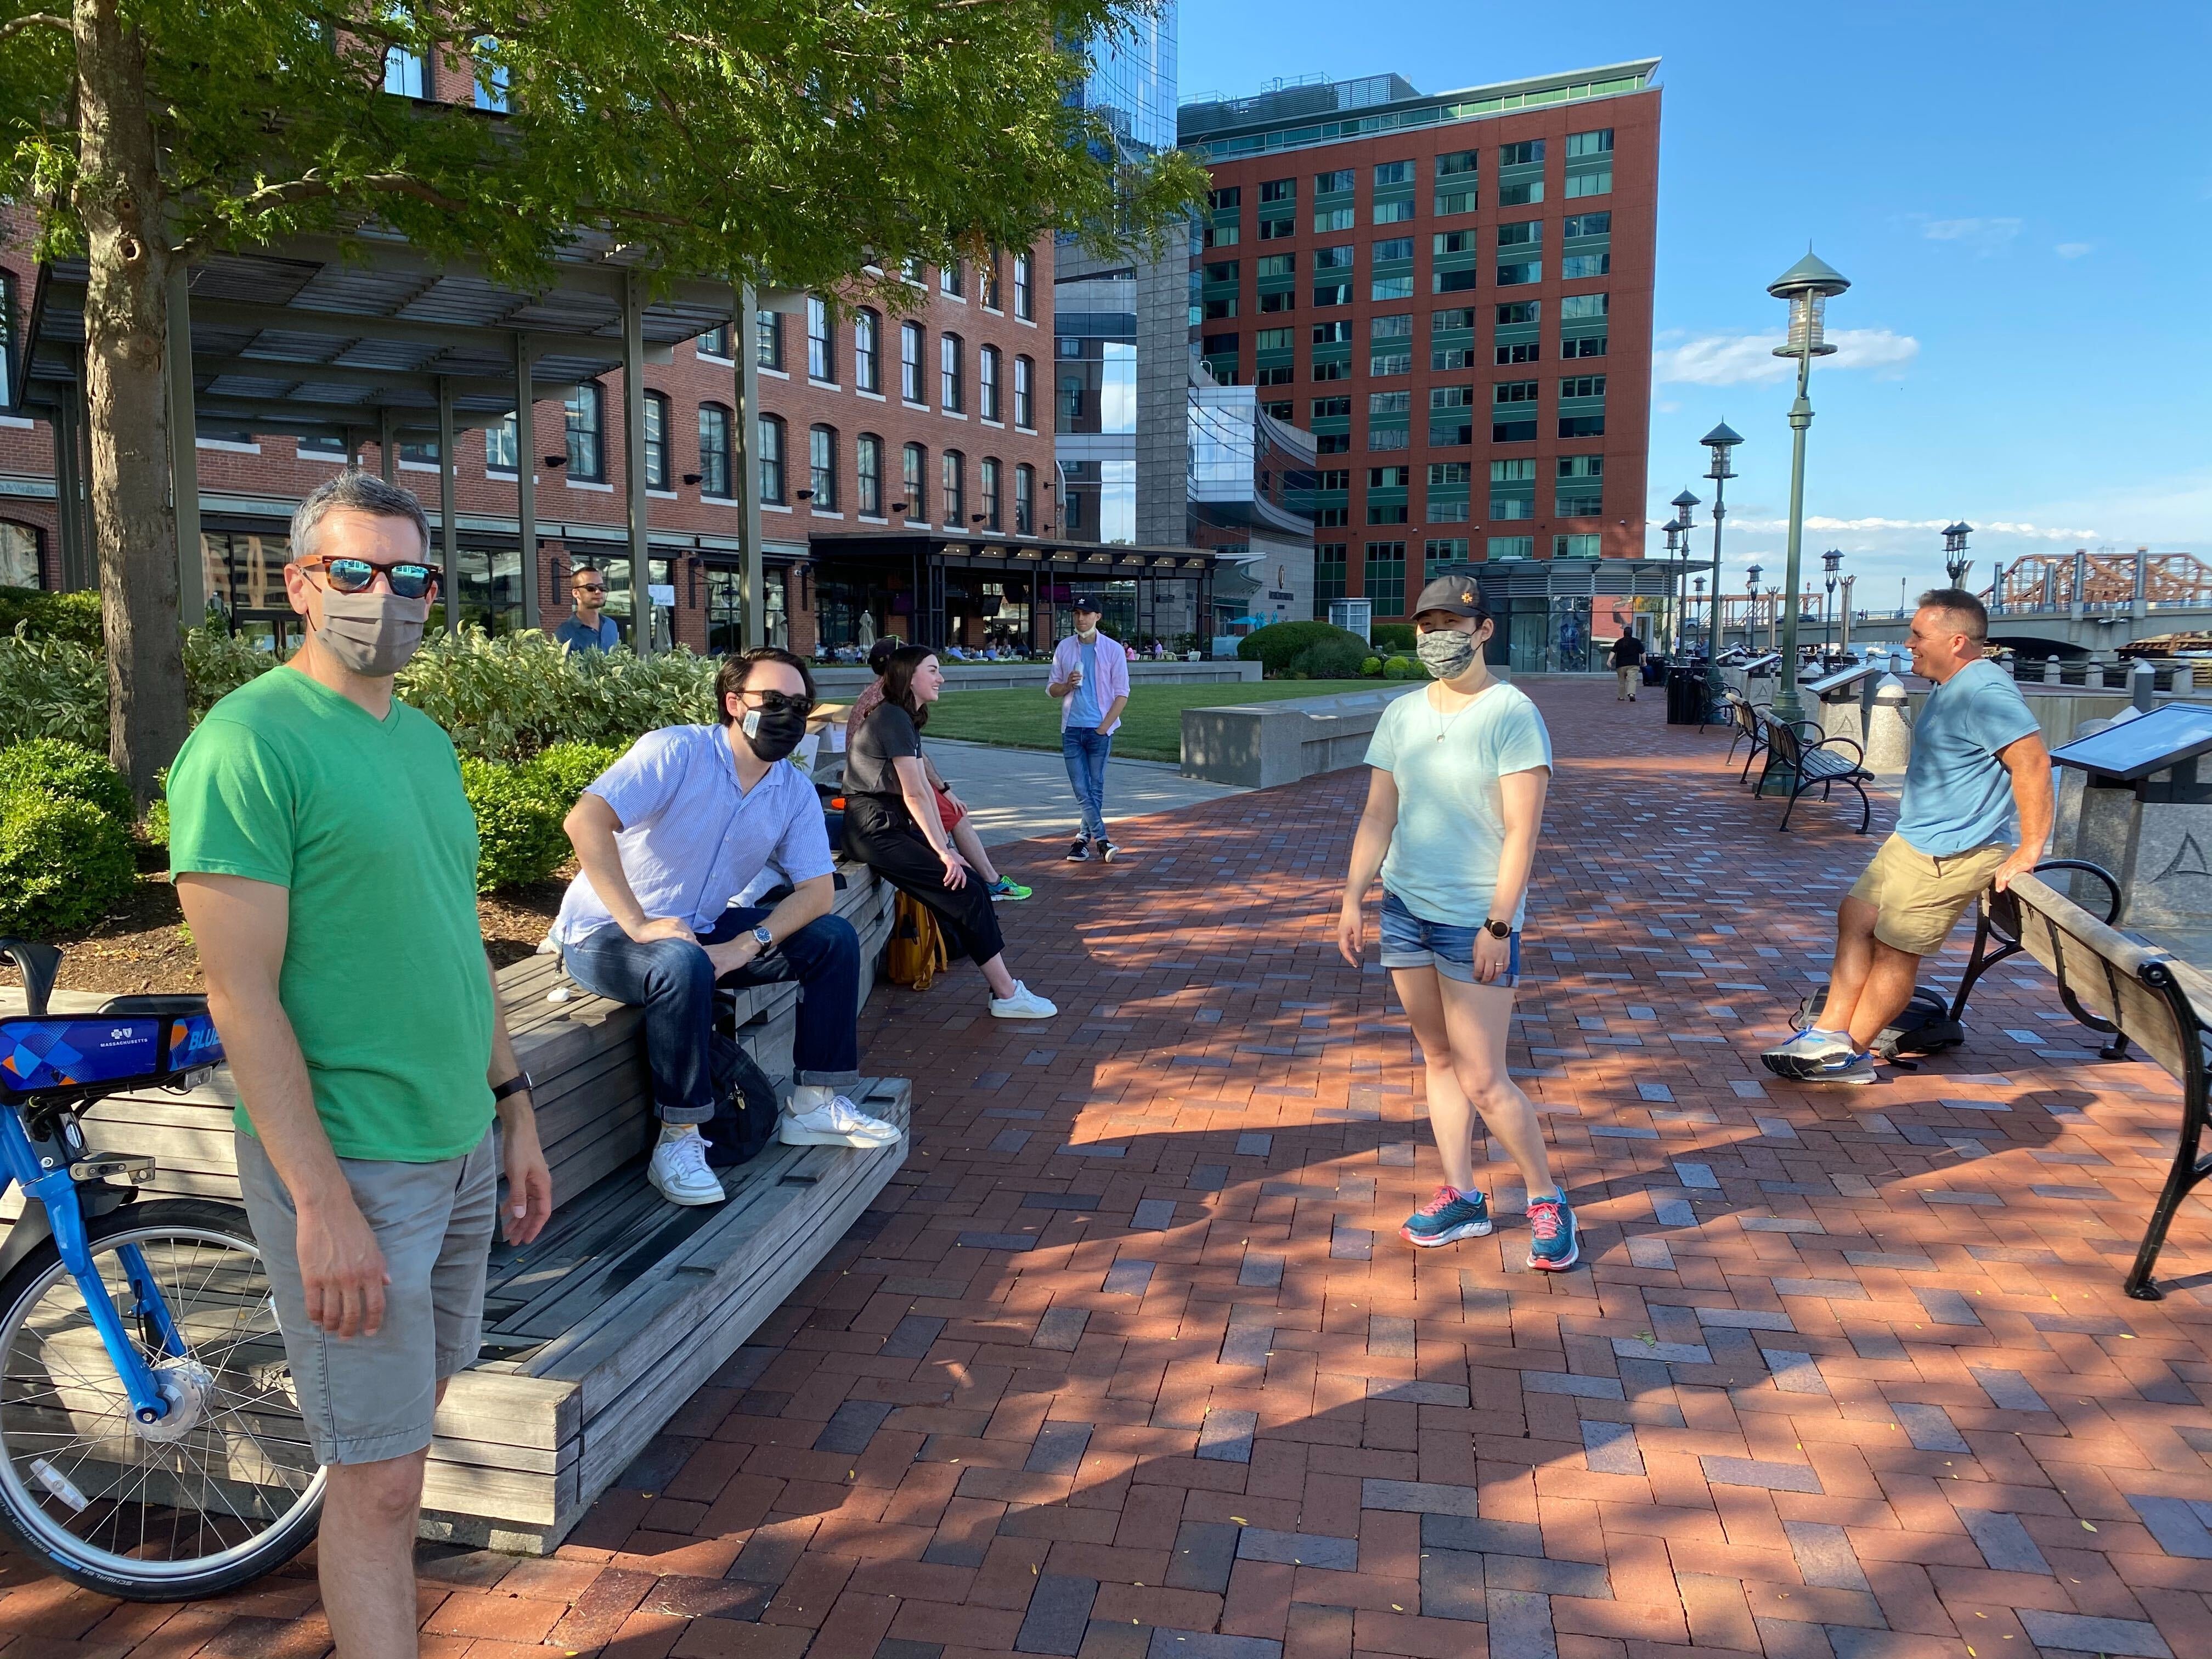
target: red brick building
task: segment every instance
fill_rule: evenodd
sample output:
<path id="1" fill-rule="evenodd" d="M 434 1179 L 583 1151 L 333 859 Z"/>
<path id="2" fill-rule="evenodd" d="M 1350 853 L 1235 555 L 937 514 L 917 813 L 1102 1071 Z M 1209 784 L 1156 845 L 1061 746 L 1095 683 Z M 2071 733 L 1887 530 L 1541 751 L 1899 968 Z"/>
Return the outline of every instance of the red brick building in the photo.
<path id="1" fill-rule="evenodd" d="M 1184 105 L 1179 137 L 1210 167 L 1215 187 L 1196 271 L 1194 337 L 1218 379 L 1255 385 L 1275 414 L 1316 434 L 1316 599 L 1367 596 L 1377 617 L 1396 617 L 1436 568 L 1471 562 L 1643 556 L 1660 98 L 1649 60 L 1425 97 L 1399 76 L 1289 87 L 1243 100 Z"/>

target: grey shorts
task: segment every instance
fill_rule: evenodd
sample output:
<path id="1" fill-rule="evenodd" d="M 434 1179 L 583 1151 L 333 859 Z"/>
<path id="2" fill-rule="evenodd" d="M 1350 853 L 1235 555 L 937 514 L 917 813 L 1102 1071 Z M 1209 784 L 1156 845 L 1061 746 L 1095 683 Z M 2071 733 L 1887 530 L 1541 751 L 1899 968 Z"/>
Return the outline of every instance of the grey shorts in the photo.
<path id="1" fill-rule="evenodd" d="M 297 1216 L 292 1200 L 257 1138 L 237 1132 L 237 1159 L 243 1196 L 269 1275 L 301 1412 L 319 1463 L 361 1464 L 405 1456 L 426 1449 L 432 1440 L 437 1383 L 471 1364 L 478 1354 L 489 1252 L 496 1220 L 499 1165 L 495 1133 L 489 1128 L 480 1144 L 464 1157 L 429 1164 L 342 1159 L 339 1165 L 385 1255 L 388 1276 L 384 1322 L 374 1335 L 337 1338 L 308 1322 L 297 1250 Z"/>

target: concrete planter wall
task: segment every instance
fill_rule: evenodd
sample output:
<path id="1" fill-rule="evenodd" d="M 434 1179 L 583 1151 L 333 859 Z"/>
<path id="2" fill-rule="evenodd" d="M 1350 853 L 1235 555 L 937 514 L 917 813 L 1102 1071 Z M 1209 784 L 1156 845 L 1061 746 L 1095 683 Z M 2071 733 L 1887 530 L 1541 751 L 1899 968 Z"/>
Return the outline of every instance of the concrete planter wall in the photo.
<path id="1" fill-rule="evenodd" d="M 1140 695 L 1145 685 L 1258 682 L 1262 677 L 1262 665 L 1257 662 L 1216 659 L 1203 661 L 1143 661 L 1128 664 L 1133 696 Z M 1049 665 L 1044 662 L 995 664 L 953 662 L 940 659 L 948 691 L 1043 688 L 1049 678 Z M 813 678 L 823 697 L 832 701 L 848 702 L 875 678 L 863 665 L 812 668 Z"/>
<path id="2" fill-rule="evenodd" d="M 1399 696 L 1424 690 L 1426 682 L 1384 682 L 1369 690 L 1278 702 L 1187 709 L 1182 713 L 1182 775 L 1249 787 L 1267 787 L 1360 763 L 1384 708 Z M 1493 663 L 1491 672 L 1501 680 L 1509 678 L 1506 670 Z"/>

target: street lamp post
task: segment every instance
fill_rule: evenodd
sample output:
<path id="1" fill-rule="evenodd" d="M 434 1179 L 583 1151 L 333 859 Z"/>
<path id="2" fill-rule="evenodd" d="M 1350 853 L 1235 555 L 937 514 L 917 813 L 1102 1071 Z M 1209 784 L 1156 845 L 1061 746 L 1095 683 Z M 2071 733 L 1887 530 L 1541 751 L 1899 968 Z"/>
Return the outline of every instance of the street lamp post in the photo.
<path id="1" fill-rule="evenodd" d="M 1711 462 L 1705 477 L 1716 483 L 1713 526 L 1711 637 L 1713 645 L 1709 655 L 1708 688 L 1717 707 L 1724 684 L 1718 663 L 1722 601 L 1722 550 L 1723 525 L 1725 514 L 1725 481 L 1735 476 L 1731 462 L 1733 448 L 1743 441 L 1723 422 L 1698 441 L 1711 450 Z"/>
<path id="2" fill-rule="evenodd" d="M 1675 522 L 1682 532 L 1684 545 L 1686 551 L 1688 532 L 1694 526 L 1694 508 L 1700 504 L 1699 499 L 1686 489 L 1675 496 L 1670 504 L 1675 508 Z M 1709 656 L 1712 648 L 1709 632 L 1704 645 Z"/>
<path id="3" fill-rule="evenodd" d="M 1825 301 L 1848 289 L 1850 282 L 1810 252 L 1769 286 L 1769 294 L 1790 305 L 1790 325 L 1785 343 L 1774 349 L 1774 355 L 1797 360 L 1797 393 L 1787 417 L 1793 432 L 1792 474 L 1784 587 L 1792 597 L 1782 642 L 1781 683 L 1773 702 L 1774 717 L 1788 724 L 1803 717 L 1796 692 L 1796 595 L 1800 592 L 1806 434 L 1814 417 L 1808 395 L 1810 366 L 1814 357 L 1832 354 L 1838 349 L 1823 337 Z"/>
<path id="4" fill-rule="evenodd" d="M 1691 607 L 1692 612 L 1702 612 L 1705 605 L 1706 578 L 1702 574 L 1692 579 L 1695 592 L 1695 597 Z M 1710 654 L 1709 642 L 1705 647 Z M 1700 628 L 1704 625 L 1701 620 Z"/>
<path id="5" fill-rule="evenodd" d="M 1945 565 L 1951 586 L 1955 588 L 1962 585 L 1972 562 L 1967 553 L 1967 539 L 1974 528 L 1962 521 L 1956 521 L 1943 530 Z"/>
<path id="6" fill-rule="evenodd" d="M 1822 655 L 1824 665 L 1830 654 L 1833 626 L 1834 597 L 1838 580 L 1838 573 L 1844 556 L 1840 550 L 1832 549 L 1822 554 L 1826 597 L 1823 611 L 1823 635 Z"/>
<path id="7" fill-rule="evenodd" d="M 1758 654 L 1759 586 L 1762 573 L 1762 567 L 1754 562 L 1747 568 L 1747 602 L 1745 629 L 1745 647 L 1747 653 L 1754 658 Z"/>
<path id="8" fill-rule="evenodd" d="M 1669 590 L 1674 604 L 1674 653 L 1679 658 L 1685 651 L 1685 617 L 1684 566 L 1681 560 L 1683 527 L 1678 520 L 1670 520 L 1662 527 L 1666 538 L 1665 550 L 1674 569 Z"/>

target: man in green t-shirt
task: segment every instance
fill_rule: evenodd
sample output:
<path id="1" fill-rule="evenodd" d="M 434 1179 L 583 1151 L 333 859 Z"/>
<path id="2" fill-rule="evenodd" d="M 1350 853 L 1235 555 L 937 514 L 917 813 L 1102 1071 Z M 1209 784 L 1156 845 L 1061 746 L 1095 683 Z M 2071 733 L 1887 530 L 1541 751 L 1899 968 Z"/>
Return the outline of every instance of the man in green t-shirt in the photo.
<path id="1" fill-rule="evenodd" d="M 502 1024 L 475 906 L 477 836 L 451 742 L 433 720 L 393 698 L 393 677 L 418 644 L 440 573 L 428 564 L 428 523 L 411 494 L 351 471 L 313 490 L 295 513 L 285 580 L 290 604 L 308 624 L 298 654 L 218 702 L 181 750 L 169 780 L 172 870 L 239 1091 L 237 1150 L 241 1188 L 267 1266 L 301 1412 L 328 1480 L 319 1551 L 323 1601 L 338 1650 L 350 1659 L 403 1659 L 417 1652 L 413 1549 L 434 1413 L 450 1377 L 476 1359 L 501 1164 L 509 1187 L 504 1236 L 518 1245 L 536 1237 L 551 1212 L 551 1189 L 528 1092 Z"/>

